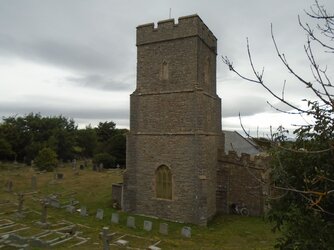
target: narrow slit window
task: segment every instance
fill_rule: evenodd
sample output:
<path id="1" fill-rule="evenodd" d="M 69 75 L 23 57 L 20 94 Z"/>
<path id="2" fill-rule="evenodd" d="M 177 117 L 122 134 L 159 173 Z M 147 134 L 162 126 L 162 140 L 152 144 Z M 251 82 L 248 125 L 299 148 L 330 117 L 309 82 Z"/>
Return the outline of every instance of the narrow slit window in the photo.
<path id="1" fill-rule="evenodd" d="M 161 66 L 161 80 L 168 80 L 169 76 L 169 74 L 168 63 L 165 61 L 164 60 Z"/>

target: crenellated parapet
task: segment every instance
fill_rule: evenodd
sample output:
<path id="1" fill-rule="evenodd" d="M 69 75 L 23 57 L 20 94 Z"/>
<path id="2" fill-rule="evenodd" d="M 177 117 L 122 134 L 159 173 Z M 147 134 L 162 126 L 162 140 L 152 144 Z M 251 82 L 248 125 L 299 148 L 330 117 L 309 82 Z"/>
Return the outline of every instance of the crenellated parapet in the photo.
<path id="1" fill-rule="evenodd" d="M 229 151 L 227 155 L 222 151 L 220 151 L 218 157 L 219 162 L 223 162 L 231 164 L 240 166 L 244 166 L 261 169 L 266 169 L 268 166 L 269 161 L 269 157 L 264 155 L 255 155 L 255 156 L 244 153 L 242 153 L 240 157 L 235 151 Z"/>
<path id="2" fill-rule="evenodd" d="M 199 37 L 208 47 L 216 52 L 217 48 L 217 39 L 209 29 L 204 23 L 198 15 L 191 15 L 189 16 L 179 17 L 177 24 L 174 19 L 169 19 L 158 22 L 157 27 L 154 26 L 154 23 L 145 24 L 137 27 L 137 46 L 153 43 L 177 39 L 181 39 L 191 37 Z"/>

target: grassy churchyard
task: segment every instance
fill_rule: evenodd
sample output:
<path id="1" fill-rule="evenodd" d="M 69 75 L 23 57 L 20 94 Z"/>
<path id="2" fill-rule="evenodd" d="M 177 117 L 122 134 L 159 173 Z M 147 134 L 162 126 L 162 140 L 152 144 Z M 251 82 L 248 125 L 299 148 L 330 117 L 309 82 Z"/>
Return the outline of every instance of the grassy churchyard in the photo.
<path id="1" fill-rule="evenodd" d="M 271 232 L 270 227 L 262 218 L 231 216 L 217 216 L 206 228 L 193 225 L 187 225 L 140 216 L 127 214 L 112 208 L 111 193 L 112 183 L 122 182 L 122 170 L 117 169 L 100 172 L 93 171 L 91 167 L 81 170 L 74 171 L 70 164 L 58 168 L 57 172 L 63 174 L 63 179 L 55 179 L 55 172 L 38 172 L 30 167 L 19 164 L 15 165 L 1 163 L 0 168 L 0 249 L 18 249 L 28 242 L 33 246 L 29 249 L 41 249 L 47 245 L 55 249 L 107 249 L 102 245 L 108 241 L 110 249 L 147 249 L 152 246 L 163 249 L 273 249 L 275 239 L 278 235 Z M 191 227 L 191 238 L 181 236 L 181 229 L 186 226 Z M 168 223 L 168 234 L 162 234 L 159 230 L 160 223 Z M 127 216 L 133 216 L 135 220 L 135 228 L 127 227 Z M 152 229 L 148 231 L 143 229 L 144 221 L 152 221 Z M 111 223 L 112 213 L 118 213 L 119 223 Z M 96 218 L 97 209 L 103 209 L 103 219 Z M 88 215 L 83 217 L 80 212 L 82 205 L 86 207 Z M 102 236 L 103 227 L 109 227 L 105 231 L 107 237 Z M 47 206 L 42 201 L 47 197 L 49 197 Z M 7 238 L 9 234 L 13 234 L 12 238 Z"/>

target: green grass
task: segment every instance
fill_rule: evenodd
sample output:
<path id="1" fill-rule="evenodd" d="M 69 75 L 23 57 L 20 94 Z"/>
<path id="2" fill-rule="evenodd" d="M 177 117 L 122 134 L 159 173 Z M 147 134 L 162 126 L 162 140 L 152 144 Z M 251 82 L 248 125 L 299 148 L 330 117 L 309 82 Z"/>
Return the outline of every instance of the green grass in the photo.
<path id="1" fill-rule="evenodd" d="M 111 213 L 116 211 L 111 206 L 111 191 L 112 183 L 122 182 L 121 170 L 100 172 L 94 172 L 89 169 L 79 171 L 79 175 L 74 174 L 70 165 L 57 170 L 64 173 L 64 180 L 53 180 L 54 173 L 38 173 L 26 166 L 18 165 L 14 168 L 9 163 L 4 166 L 0 166 L 0 184 L 2 188 L 8 179 L 13 180 L 13 192 L 31 192 L 31 175 L 37 175 L 37 181 L 38 193 L 26 196 L 24 206 L 31 211 L 41 211 L 41 206 L 37 199 L 52 193 L 58 193 L 64 203 L 70 199 L 71 195 L 83 205 L 87 207 L 90 216 L 83 218 L 78 213 L 71 214 L 62 209 L 48 208 L 48 222 L 55 223 L 65 220 L 78 224 L 78 230 L 82 232 L 82 236 L 90 238 L 89 242 L 75 249 L 102 249 L 102 242 L 98 235 L 104 226 L 109 226 L 111 232 L 116 232 L 119 236 L 127 234 L 132 247 L 140 247 L 144 249 L 151 243 L 161 241 L 158 246 L 165 249 L 272 249 L 278 235 L 271 232 L 271 225 L 265 222 L 261 217 L 245 217 L 226 215 L 216 216 L 207 227 L 169 222 L 169 232 L 167 236 L 159 234 L 158 229 L 159 223 L 166 221 L 135 215 L 137 228 L 132 230 L 125 226 L 128 214 L 119 211 L 121 224 L 115 225 L 110 223 Z M 32 212 L 27 214 L 25 218 L 17 218 L 11 213 L 0 215 L 0 219 L 9 218 L 18 222 L 32 227 L 30 233 L 22 230 L 21 235 L 29 235 L 40 230 L 34 223 L 39 217 L 38 213 Z M 16 195 L 5 192 L 1 188 L 0 195 L 0 201 L 7 200 L 17 202 Z M 180 233 L 183 226 L 190 226 L 192 230 L 192 237 L 188 239 L 181 237 Z M 150 232 L 143 231 L 143 220 L 152 220 L 154 229 Z M 98 208 L 104 209 L 104 218 L 101 222 L 95 219 L 95 213 Z M 56 249 L 67 249 L 73 241 L 56 247 Z M 6 209 L 11 212 L 16 207 L 12 205 Z M 5 206 L 0 206 L 0 210 L 6 210 Z"/>

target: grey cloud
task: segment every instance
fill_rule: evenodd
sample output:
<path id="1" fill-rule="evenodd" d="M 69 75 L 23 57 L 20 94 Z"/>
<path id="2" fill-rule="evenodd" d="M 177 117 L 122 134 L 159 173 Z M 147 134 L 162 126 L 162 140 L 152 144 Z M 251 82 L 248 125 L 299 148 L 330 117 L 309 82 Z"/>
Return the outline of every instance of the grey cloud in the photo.
<path id="1" fill-rule="evenodd" d="M 112 91 L 119 91 L 130 90 L 134 88 L 135 76 L 123 77 L 120 79 L 114 79 L 114 78 L 102 75 L 94 74 L 92 74 L 87 76 L 81 77 L 68 77 L 64 80 L 66 80 L 72 83 L 85 87 L 94 88 Z"/>
<path id="2" fill-rule="evenodd" d="M 73 118 L 74 120 L 79 119 L 85 119 L 87 120 L 92 119 L 104 120 L 129 119 L 129 111 L 127 107 L 116 108 L 108 107 L 85 107 L 64 105 L 62 106 L 48 105 L 48 103 L 35 103 L 13 102 L 0 102 L 0 116 L 3 117 L 11 116 L 12 114 L 21 115 L 25 115 L 31 113 L 41 113 L 42 115 L 53 116 L 64 115 L 62 116 Z"/>

